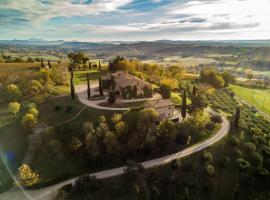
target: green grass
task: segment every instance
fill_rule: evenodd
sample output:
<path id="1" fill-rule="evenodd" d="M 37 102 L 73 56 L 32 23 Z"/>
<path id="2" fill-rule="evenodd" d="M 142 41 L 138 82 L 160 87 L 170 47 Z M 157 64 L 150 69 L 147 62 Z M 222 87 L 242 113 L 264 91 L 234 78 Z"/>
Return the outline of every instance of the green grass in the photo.
<path id="1" fill-rule="evenodd" d="M 0 128 L 0 183 L 1 181 L 0 188 L 0 192 L 2 192 L 12 186 L 13 181 L 3 162 L 3 160 L 6 164 L 7 162 L 8 168 L 12 173 L 16 173 L 17 169 L 19 166 L 26 150 L 28 141 L 27 138 L 27 131 L 21 128 L 21 127 L 18 121 L 14 121 L 8 125 Z"/>
<path id="2" fill-rule="evenodd" d="M 182 100 L 181 95 L 180 93 L 172 92 L 171 91 L 171 95 L 170 100 L 175 104 L 182 104 Z M 191 101 L 188 97 L 187 100 L 187 105 L 191 104 Z"/>
<path id="3" fill-rule="evenodd" d="M 266 113 L 270 114 L 270 90 L 252 89 L 234 85 L 230 85 L 230 87 L 236 94 L 238 96 L 244 100 L 248 103 L 253 105 L 258 109 Z"/>
<path id="4" fill-rule="evenodd" d="M 65 147 L 63 150 L 63 159 L 58 160 L 54 158 L 45 150 L 43 150 L 47 148 L 41 148 L 39 152 L 37 152 L 31 166 L 35 170 L 37 170 L 41 178 L 39 183 L 44 183 L 57 178 L 66 177 L 70 177 L 86 173 L 90 171 L 96 171 L 100 170 L 100 166 L 97 166 L 94 162 L 90 165 L 83 160 L 78 154 L 73 154 L 67 153 Z M 94 109 L 89 107 L 83 112 L 73 121 L 56 128 L 54 136 L 56 139 L 60 140 L 64 147 L 69 141 L 72 136 L 76 136 L 80 137 L 82 133 L 82 129 L 84 121 L 89 121 L 96 125 L 98 120 L 99 116 L 104 115 L 108 122 L 113 114 L 118 112 L 116 111 L 111 111 Z M 74 102 L 75 106 L 79 106 L 82 104 Z M 109 169 L 109 165 L 105 167 Z M 55 110 L 50 112 L 56 112 Z"/>
<path id="5" fill-rule="evenodd" d="M 101 71 L 97 70 L 85 70 L 87 71 L 82 70 L 74 71 L 74 84 L 77 85 L 82 84 L 86 84 L 87 82 L 87 73 L 91 74 L 90 75 L 90 80 L 93 81 L 98 81 L 99 77 L 103 75 L 106 75 L 108 71 L 106 70 L 108 69 L 102 69 Z"/>
<path id="6" fill-rule="evenodd" d="M 71 118 L 77 114 L 84 106 L 76 100 L 71 100 L 73 99 L 69 96 L 63 96 L 59 97 L 56 97 L 52 99 L 48 99 L 45 103 L 38 105 L 39 115 L 39 121 L 40 123 L 44 123 L 50 126 L 53 126 Z M 68 106 L 71 106 L 71 111 L 69 112 L 66 110 Z M 56 106 L 60 107 L 61 108 L 57 111 L 55 110 Z"/>

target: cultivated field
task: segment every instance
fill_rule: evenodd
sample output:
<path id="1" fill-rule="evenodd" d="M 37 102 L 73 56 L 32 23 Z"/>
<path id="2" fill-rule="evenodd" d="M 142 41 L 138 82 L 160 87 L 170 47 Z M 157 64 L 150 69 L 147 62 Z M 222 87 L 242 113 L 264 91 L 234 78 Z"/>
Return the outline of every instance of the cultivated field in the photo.
<path id="1" fill-rule="evenodd" d="M 233 85 L 230 86 L 230 87 L 236 94 L 238 96 L 244 100 L 248 103 L 253 105 L 264 112 L 270 114 L 270 90 L 251 89 L 239 86 Z"/>

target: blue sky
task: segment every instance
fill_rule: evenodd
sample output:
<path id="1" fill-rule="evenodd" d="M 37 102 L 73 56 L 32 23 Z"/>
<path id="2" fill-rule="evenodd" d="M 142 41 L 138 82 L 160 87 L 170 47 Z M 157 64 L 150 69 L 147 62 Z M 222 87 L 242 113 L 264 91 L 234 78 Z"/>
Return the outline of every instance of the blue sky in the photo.
<path id="1" fill-rule="evenodd" d="M 118 40 L 125 41 L 171 39 L 172 40 L 211 40 L 244 39 L 270 39 L 270 0 L 165 0 L 0 0 L 0 39 L 22 39 L 37 38 L 51 40 L 69 40 L 92 41 L 113 41 Z"/>

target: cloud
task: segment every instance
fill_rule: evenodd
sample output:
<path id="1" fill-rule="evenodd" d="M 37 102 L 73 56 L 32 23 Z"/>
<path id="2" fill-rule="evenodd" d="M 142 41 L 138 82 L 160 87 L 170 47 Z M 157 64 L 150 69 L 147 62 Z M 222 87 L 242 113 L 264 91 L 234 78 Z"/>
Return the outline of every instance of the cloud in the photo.
<path id="1" fill-rule="evenodd" d="M 247 0 L 243 1 L 237 0 L 151 0 L 147 1 L 139 0 L 25 0 L 21 1 L 17 0 L 1 0 L 0 5 L 0 37 L 10 37 L 16 33 L 6 35 L 7 31 L 12 32 L 12 27 L 16 26 L 16 31 L 20 33 L 18 36 L 31 37 L 55 37 L 58 39 L 68 38 L 79 39 L 107 39 L 112 40 L 116 38 L 143 38 L 143 36 L 153 38 L 157 37 L 178 39 L 184 35 L 188 38 L 205 38 L 212 37 L 216 38 L 235 37 L 240 37 L 239 39 L 247 37 L 269 38 L 270 32 L 269 10 L 270 4 L 270 0 L 260 0 L 260 2 L 253 0 Z"/>

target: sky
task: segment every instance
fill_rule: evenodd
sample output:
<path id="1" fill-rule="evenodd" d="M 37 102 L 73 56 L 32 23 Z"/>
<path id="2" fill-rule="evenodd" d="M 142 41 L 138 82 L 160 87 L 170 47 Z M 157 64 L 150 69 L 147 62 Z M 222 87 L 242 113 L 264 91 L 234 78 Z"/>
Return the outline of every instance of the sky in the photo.
<path id="1" fill-rule="evenodd" d="M 23 39 L 36 38 L 48 40 L 66 40 L 89 41 L 147 41 L 168 39 L 169 40 L 229 40 L 252 39 L 270 39 L 270 0 L 0 0 L 0 40 L 13 39 Z"/>

